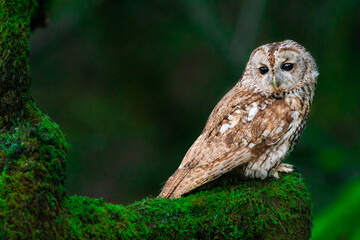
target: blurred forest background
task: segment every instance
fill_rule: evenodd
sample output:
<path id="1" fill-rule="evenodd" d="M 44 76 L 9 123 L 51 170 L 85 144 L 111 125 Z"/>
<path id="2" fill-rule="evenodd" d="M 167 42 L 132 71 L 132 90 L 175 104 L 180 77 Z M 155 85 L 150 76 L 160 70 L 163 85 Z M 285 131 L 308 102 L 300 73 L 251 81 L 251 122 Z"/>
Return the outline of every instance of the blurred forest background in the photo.
<path id="1" fill-rule="evenodd" d="M 31 50 L 32 94 L 39 107 L 59 124 L 71 146 L 68 156 L 67 175 L 67 190 L 70 195 L 74 194 L 98 197 L 124 204 L 150 196 L 156 196 L 167 179 L 177 168 L 187 150 L 200 133 L 212 109 L 225 93 L 232 88 L 241 76 L 251 51 L 262 44 L 289 39 L 297 41 L 308 49 L 316 60 L 320 71 L 317 89 L 308 124 L 297 146 L 287 161 L 295 165 L 302 175 L 312 195 L 314 215 L 314 238 L 319 239 L 360 239 L 360 107 L 360 81 L 358 73 L 360 66 L 360 0 L 331 0 L 273 1 L 261 0 L 223 1 L 187 0 L 179 1 L 62 0 L 54 10 L 48 26 L 34 31 L 31 38 Z"/>

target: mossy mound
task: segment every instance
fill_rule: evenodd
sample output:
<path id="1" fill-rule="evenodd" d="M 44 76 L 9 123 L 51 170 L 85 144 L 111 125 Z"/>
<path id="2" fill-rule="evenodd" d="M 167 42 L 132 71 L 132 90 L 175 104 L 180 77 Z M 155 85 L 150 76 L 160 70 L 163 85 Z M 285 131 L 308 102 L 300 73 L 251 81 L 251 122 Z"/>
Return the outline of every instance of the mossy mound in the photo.
<path id="1" fill-rule="evenodd" d="M 177 199 L 166 199 L 148 198 L 125 207 L 124 206 L 107 203 L 101 199 L 93 199 L 86 197 L 73 196 L 68 199 L 67 206 L 70 216 L 68 237 L 72 239 L 213 239 L 274 239 L 275 235 L 277 239 L 309 239 L 311 230 L 311 205 L 310 196 L 299 173 L 283 174 L 278 182 L 272 179 L 266 181 L 254 180 L 235 183 L 225 183 L 221 186 Z"/>
<path id="2" fill-rule="evenodd" d="M 27 109 L 29 118 L 28 121 L 14 124 L 10 129 L 0 129 L 0 142 L 1 146 L 0 157 L 0 169 L 1 173 L 0 178 L 0 233 L 7 239 L 55 239 L 63 236 L 64 222 L 60 219 L 65 216 L 66 210 L 63 202 L 66 196 L 64 187 L 65 171 L 65 156 L 67 148 L 67 144 L 57 124 L 48 117 L 40 112 L 33 104 L 29 104 Z"/>

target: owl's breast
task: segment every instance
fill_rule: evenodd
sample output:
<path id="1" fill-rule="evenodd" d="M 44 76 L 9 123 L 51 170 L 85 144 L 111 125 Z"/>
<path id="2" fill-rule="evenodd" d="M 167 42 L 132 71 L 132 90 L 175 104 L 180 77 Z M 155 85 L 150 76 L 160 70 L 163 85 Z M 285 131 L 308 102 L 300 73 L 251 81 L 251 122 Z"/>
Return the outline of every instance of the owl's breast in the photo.
<path id="1" fill-rule="evenodd" d="M 287 103 L 291 110 L 291 116 L 293 120 L 291 126 L 293 130 L 292 130 L 290 135 L 289 138 L 290 147 L 288 153 L 292 151 L 297 143 L 306 125 L 308 116 L 309 115 L 310 105 L 310 101 L 305 101 L 301 99 L 294 97 L 287 97 L 289 98 L 285 98 L 285 102 Z"/>

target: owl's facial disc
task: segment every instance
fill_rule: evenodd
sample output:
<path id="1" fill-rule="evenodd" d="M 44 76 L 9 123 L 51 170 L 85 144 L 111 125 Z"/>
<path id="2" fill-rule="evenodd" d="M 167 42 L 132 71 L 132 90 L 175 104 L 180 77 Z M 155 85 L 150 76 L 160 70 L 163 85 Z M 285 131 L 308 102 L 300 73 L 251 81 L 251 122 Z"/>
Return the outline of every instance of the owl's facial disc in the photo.
<path id="1" fill-rule="evenodd" d="M 299 53 L 292 50 L 280 48 L 276 51 L 270 54 L 264 50 L 257 51 L 253 56 L 252 69 L 255 79 L 257 79 L 255 83 L 257 88 L 260 88 L 264 90 L 269 93 L 280 92 L 286 91 L 290 89 L 295 87 L 303 79 L 303 75 L 306 69 L 306 65 L 304 61 L 299 54 Z"/>
<path id="2" fill-rule="evenodd" d="M 285 96 L 281 94 L 291 94 L 298 90 L 303 86 L 307 86 L 314 90 L 318 74 L 316 63 L 308 51 L 304 47 L 292 40 L 285 40 L 285 41 L 268 44 L 256 48 L 252 53 L 248 62 L 243 76 L 239 84 L 244 87 L 250 90 L 254 90 L 259 93 L 274 94 L 278 96 Z"/>

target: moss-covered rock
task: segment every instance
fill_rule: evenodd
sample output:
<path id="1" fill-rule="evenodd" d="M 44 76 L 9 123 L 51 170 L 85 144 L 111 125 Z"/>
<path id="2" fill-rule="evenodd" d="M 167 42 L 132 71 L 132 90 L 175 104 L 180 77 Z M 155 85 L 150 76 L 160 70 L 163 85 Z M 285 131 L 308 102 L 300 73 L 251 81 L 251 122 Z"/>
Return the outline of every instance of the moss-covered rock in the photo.
<path id="1" fill-rule="evenodd" d="M 128 206 L 110 204 L 102 200 L 76 196 L 67 197 L 64 188 L 66 151 L 68 146 L 57 124 L 37 108 L 29 93 L 30 80 L 29 67 L 29 47 L 30 15 L 42 4 L 49 7 L 54 1 L 0 0 L 0 239 L 232 239 L 306 239 L 310 237 L 311 223 L 311 206 L 310 197 L 300 175 L 296 173 L 281 175 L 279 182 L 272 179 L 263 181 L 255 180 L 238 182 L 233 178 L 226 178 L 216 187 L 208 185 L 202 190 L 178 199 L 168 199 L 148 198 Z"/>

